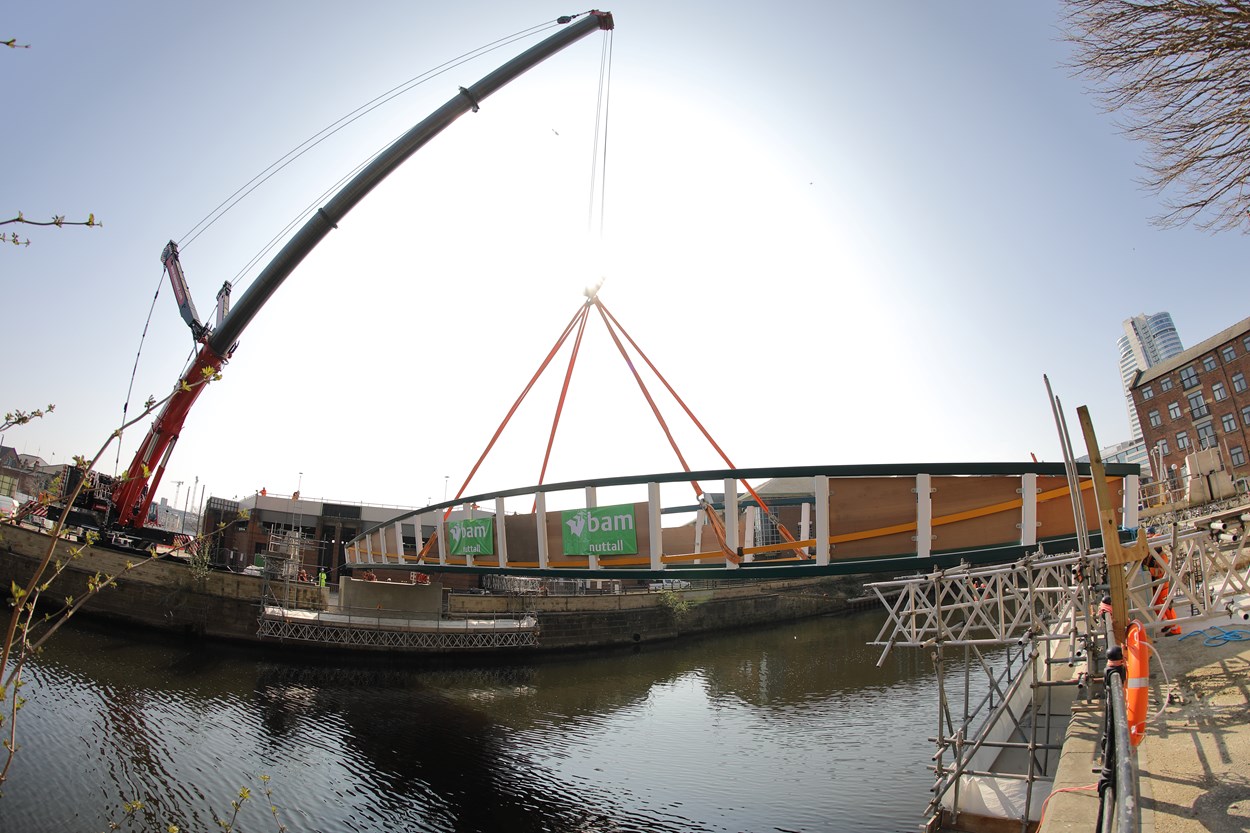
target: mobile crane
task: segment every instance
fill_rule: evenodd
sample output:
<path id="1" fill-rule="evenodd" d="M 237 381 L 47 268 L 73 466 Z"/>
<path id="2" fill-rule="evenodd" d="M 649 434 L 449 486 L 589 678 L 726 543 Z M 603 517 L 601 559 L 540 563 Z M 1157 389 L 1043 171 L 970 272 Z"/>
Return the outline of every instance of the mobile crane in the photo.
<path id="1" fill-rule="evenodd" d="M 108 516 L 102 525 L 119 529 L 141 540 L 159 538 L 158 530 L 145 528 L 149 509 L 189 411 L 205 388 L 205 379 L 214 376 L 232 356 L 242 332 L 287 277 L 354 206 L 407 159 L 467 111 L 476 112 L 484 99 L 540 62 L 595 31 L 614 29 L 613 17 L 610 12 L 594 11 L 557 19 L 566 27 L 502 65 L 470 87 L 460 87 L 458 94 L 386 148 L 306 221 L 247 289 L 233 309 L 229 309 L 230 285 L 228 281 L 218 295 L 217 319 L 211 328 L 199 320 L 183 274 L 177 245 L 171 240 L 160 257 L 173 287 L 180 310 L 199 348 L 171 395 L 160 410 L 123 477 L 109 484 L 104 477 L 90 493 L 88 509 L 104 509 Z"/>

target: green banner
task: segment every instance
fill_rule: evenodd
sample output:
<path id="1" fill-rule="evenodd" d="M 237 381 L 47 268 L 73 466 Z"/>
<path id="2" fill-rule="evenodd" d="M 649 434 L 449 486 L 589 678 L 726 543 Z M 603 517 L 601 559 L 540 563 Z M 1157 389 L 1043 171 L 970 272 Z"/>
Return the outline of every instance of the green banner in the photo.
<path id="1" fill-rule="evenodd" d="M 450 555 L 493 555 L 494 551 L 493 516 L 482 518 L 455 520 L 446 522 Z"/>
<path id="2" fill-rule="evenodd" d="M 633 504 L 619 505 L 566 511 L 562 512 L 563 552 L 567 555 L 591 555 L 634 554 L 638 552 L 634 508 Z"/>

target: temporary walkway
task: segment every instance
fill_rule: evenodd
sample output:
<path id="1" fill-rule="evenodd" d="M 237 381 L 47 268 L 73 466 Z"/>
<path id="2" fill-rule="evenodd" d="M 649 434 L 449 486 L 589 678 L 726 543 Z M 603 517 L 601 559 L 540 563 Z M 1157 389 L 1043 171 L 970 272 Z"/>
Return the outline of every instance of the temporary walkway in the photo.
<path id="1" fill-rule="evenodd" d="M 1092 783 L 1090 747 L 1101 739 L 1105 649 L 1103 616 L 1111 612 L 1107 594 L 1109 570 L 1123 572 L 1130 618 L 1140 621 L 1155 641 L 1178 647 L 1192 637 L 1164 635 L 1173 630 L 1210 628 L 1213 616 L 1227 624 L 1245 624 L 1250 612 L 1250 550 L 1243 535 L 1250 515 L 1243 507 L 1126 548 L 1131 556 L 1123 565 L 1107 568 L 1103 551 L 1031 556 L 1008 565 L 959 567 L 871 585 L 889 613 L 877 642 L 885 652 L 905 648 L 926 650 L 939 672 L 934 797 L 929 809 L 932 829 L 1031 831 L 1042 816 L 1052 790 Z M 1220 746 L 1222 734 L 1212 733 L 1208 750 L 1189 727 L 1186 739 L 1201 752 L 1196 762 L 1176 764 L 1173 748 L 1157 759 L 1149 749 L 1136 765 L 1191 768 L 1210 781 L 1221 769 L 1216 760 L 1238 760 Z M 1249 696 L 1235 676 L 1220 680 L 1219 673 L 1244 674 L 1245 662 L 1232 661 L 1208 672 L 1202 686 L 1240 703 Z M 1195 720 L 1245 721 L 1245 711 L 1194 708 L 1182 713 Z M 1168 702 L 1166 652 L 1162 669 L 1151 669 L 1156 705 Z M 1126 817 L 1141 822 L 1132 786 L 1119 783 Z M 1068 718 L 1076 714 L 1062 753 L 1071 771 L 1059 772 L 1059 750 Z M 1085 809 L 1078 829 L 1092 830 L 1099 811 L 1096 797 L 1093 810 Z M 1198 634 L 1192 644 L 1209 642 L 1223 652 L 1222 640 Z M 1055 796 L 1063 808 L 1086 799 Z M 1196 667 L 1192 658 L 1177 661 L 1177 668 Z M 1143 786 L 1141 808 L 1152 806 Z M 1229 528 L 1227 518 L 1237 518 L 1236 530 Z M 1166 780 L 1168 795 L 1178 782 Z"/>
<path id="2" fill-rule="evenodd" d="M 497 650 L 533 646 L 537 640 L 538 622 L 533 616 L 489 618 L 451 619 L 436 616 L 406 616 L 397 611 L 361 612 L 339 612 L 304 610 L 266 605 L 260 619 L 260 636 L 332 647 L 337 646 L 357 649 L 443 651 Z"/>

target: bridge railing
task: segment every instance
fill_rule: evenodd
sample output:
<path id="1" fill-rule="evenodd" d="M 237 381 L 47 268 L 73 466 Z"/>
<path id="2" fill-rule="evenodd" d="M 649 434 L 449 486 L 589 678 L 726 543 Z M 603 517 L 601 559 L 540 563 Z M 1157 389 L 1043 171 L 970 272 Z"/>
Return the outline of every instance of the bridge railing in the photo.
<path id="1" fill-rule="evenodd" d="M 602 577 L 657 577 L 669 570 L 705 577 L 741 577 L 748 572 L 784 572 L 790 575 L 861 572 L 887 561 L 903 570 L 917 565 L 1011 560 L 1044 544 L 1053 552 L 1075 541 L 1076 527 L 1066 472 L 1061 464 L 1029 463 L 785 467 L 681 472 L 568 482 L 475 495 L 401 514 L 362 533 L 346 545 L 347 567 L 507 573 L 549 573 Z M 1108 478 L 1123 501 L 1118 517 L 1127 525 L 1136 525 L 1138 467 L 1133 465 L 1108 465 Z M 1088 466 L 1080 468 L 1080 490 L 1095 536 L 1097 513 Z M 412 536 L 411 530 L 434 530 L 431 537 Z"/>

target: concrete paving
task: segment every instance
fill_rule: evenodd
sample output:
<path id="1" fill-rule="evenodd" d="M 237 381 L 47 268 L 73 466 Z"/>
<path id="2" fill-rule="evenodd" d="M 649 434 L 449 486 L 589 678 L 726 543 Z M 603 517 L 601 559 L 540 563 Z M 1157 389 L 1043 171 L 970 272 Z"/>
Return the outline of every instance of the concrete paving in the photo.
<path id="1" fill-rule="evenodd" d="M 1154 641 L 1159 656 L 1151 658 L 1150 721 L 1145 739 L 1138 748 L 1143 833 L 1243 833 L 1250 830 L 1250 623 L 1224 617 L 1185 625 L 1187 637 L 1160 637 Z M 1096 784 L 1102 763 L 1098 753 L 1103 711 L 1100 706 L 1077 709 L 1067 733 L 1055 787 L 1045 811 L 1041 833 L 1094 830 L 1098 811 Z M 1239 630 L 1244 641 L 1223 641 L 1212 638 L 1219 633 L 1215 626 Z"/>

